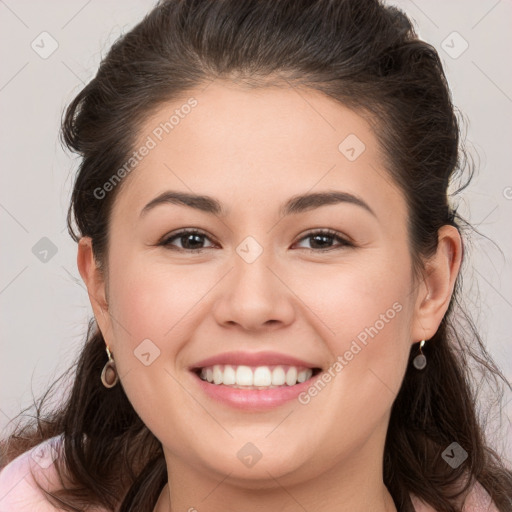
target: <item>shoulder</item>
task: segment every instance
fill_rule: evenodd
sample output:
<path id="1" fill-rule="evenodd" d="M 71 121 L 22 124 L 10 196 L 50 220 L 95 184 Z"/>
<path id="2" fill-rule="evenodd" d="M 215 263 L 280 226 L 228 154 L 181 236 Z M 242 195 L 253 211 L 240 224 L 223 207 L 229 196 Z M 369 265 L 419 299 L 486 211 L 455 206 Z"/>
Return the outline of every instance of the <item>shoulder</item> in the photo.
<path id="1" fill-rule="evenodd" d="M 44 490 L 52 492 L 62 487 L 55 465 L 56 458 L 63 458 L 63 436 L 62 434 L 46 440 L 14 459 L 0 471 L 0 512 L 62 512 L 62 508 L 57 508 L 48 501 L 45 494 L 37 485 L 38 482 Z M 109 512 L 101 507 L 87 509 L 93 512 Z"/>
<path id="2" fill-rule="evenodd" d="M 463 502 L 462 512 L 500 512 L 496 506 L 492 501 L 489 495 L 480 483 L 476 482 L 471 489 Z M 415 511 L 416 512 L 436 512 L 434 508 L 424 502 L 417 497 L 411 494 L 411 498 Z"/>
<path id="3" fill-rule="evenodd" d="M 497 507 L 492 501 L 489 495 L 483 487 L 477 481 L 472 488 L 465 503 L 464 507 L 463 512 L 499 512 Z"/>
<path id="4" fill-rule="evenodd" d="M 43 488 L 47 490 L 54 489 L 58 486 L 58 477 L 55 469 L 54 462 L 59 455 L 61 436 L 55 436 L 39 444 L 10 462 L 0 472 L 0 512 L 54 512 L 58 510 L 48 502 L 44 494 L 38 487 L 34 479 L 34 474 Z"/>

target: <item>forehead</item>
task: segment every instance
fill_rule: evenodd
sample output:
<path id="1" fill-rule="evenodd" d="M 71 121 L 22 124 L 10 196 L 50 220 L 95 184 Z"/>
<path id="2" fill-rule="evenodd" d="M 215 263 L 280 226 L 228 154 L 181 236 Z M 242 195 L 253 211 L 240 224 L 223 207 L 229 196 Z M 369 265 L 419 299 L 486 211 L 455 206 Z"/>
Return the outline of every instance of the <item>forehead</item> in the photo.
<path id="1" fill-rule="evenodd" d="M 338 189 L 359 194 L 363 191 L 372 200 L 378 202 L 391 197 L 400 202 L 400 192 L 384 168 L 379 145 L 371 127 L 364 117 L 317 91 L 292 87 L 271 87 L 251 89 L 227 82 L 215 81 L 206 87 L 191 90 L 180 99 L 164 104 L 146 120 L 139 134 L 136 150 L 146 146 L 145 154 L 127 178 L 118 199 L 118 209 L 135 206 L 139 212 L 148 201 L 166 189 L 179 190 L 218 197 L 231 213 L 230 204 L 246 207 L 252 204 L 262 208 L 275 203 L 281 204 L 289 196 L 315 189 Z"/>

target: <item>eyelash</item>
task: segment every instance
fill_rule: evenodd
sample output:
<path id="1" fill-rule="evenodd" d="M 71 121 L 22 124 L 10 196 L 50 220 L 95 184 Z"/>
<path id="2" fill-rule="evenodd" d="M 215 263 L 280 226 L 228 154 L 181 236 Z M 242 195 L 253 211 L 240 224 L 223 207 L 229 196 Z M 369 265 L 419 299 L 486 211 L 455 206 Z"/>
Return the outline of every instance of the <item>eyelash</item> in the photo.
<path id="1" fill-rule="evenodd" d="M 333 250 L 338 250 L 344 247 L 354 247 L 354 245 L 346 239 L 340 236 L 336 231 L 328 229 L 323 230 L 317 230 L 306 233 L 298 242 L 300 242 L 308 238 L 311 238 L 315 236 L 326 236 L 331 237 L 340 243 L 340 247 L 329 247 L 326 249 L 321 249 L 301 248 L 313 252 L 325 252 Z M 207 234 L 197 229 L 186 229 L 178 232 L 169 237 L 165 238 L 159 243 L 157 245 L 166 247 L 166 248 L 182 252 L 195 253 L 201 253 L 210 248 L 192 249 L 188 249 L 172 246 L 171 242 L 186 235 L 200 235 L 209 238 Z"/>

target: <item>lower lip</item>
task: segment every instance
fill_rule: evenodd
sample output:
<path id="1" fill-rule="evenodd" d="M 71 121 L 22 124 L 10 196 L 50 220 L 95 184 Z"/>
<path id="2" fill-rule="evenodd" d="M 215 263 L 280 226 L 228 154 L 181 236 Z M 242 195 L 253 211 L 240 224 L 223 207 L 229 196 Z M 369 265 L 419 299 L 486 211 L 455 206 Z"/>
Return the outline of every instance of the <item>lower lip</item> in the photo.
<path id="1" fill-rule="evenodd" d="M 292 386 L 286 386 L 263 390 L 246 390 L 223 385 L 212 384 L 207 381 L 202 380 L 198 375 L 192 372 L 201 389 L 211 398 L 220 402 L 239 409 L 255 411 L 256 410 L 266 410 L 277 407 L 297 398 L 300 394 L 308 389 L 321 374 L 321 372 L 306 381 Z"/>

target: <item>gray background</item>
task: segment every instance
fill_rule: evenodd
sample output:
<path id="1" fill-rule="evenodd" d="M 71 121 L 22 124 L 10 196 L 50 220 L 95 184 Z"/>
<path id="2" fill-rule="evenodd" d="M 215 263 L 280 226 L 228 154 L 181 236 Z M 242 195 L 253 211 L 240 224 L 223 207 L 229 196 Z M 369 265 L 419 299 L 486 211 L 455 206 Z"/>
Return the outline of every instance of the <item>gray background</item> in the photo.
<path id="1" fill-rule="evenodd" d="M 63 109 L 95 73 L 100 60 L 117 37 L 137 23 L 155 3 L 149 0 L 30 1 L 24 0 L 0 0 L 0 26 L 2 71 L 0 75 L 1 143 L 2 167 L 0 193 L 1 260 L 0 273 L 1 343 L 0 428 L 7 434 L 9 420 L 32 402 L 32 392 L 37 396 L 72 362 L 84 340 L 87 321 L 92 312 L 86 292 L 76 267 L 76 245 L 66 232 L 65 219 L 77 158 L 63 152 L 58 140 L 59 123 Z M 464 271 L 468 294 L 475 321 L 491 354 L 501 366 L 508 379 L 512 381 L 512 307 L 510 222 L 512 218 L 512 177 L 509 166 L 512 159 L 512 77 L 510 64 L 512 3 L 506 0 L 467 0 L 463 1 L 402 0 L 391 2 L 405 10 L 414 20 L 419 36 L 437 47 L 443 60 L 454 101 L 466 120 L 467 146 L 479 170 L 472 183 L 462 194 L 459 209 L 484 236 L 473 236 L 470 245 L 471 255 Z M 498 439 L 496 447 L 511 463 L 512 457 L 512 396 L 508 391 L 504 400 L 506 414 L 494 421 Z M 47 57 L 53 43 L 59 47 Z M 60 386 L 59 392 L 64 393 L 67 386 Z"/>

